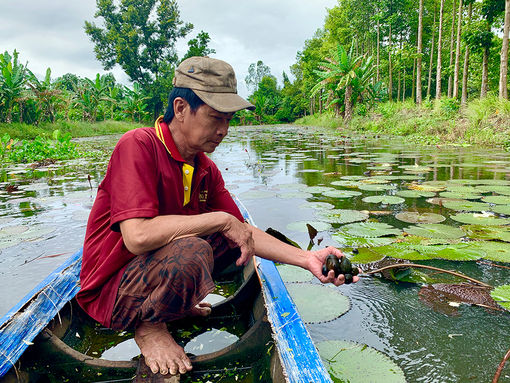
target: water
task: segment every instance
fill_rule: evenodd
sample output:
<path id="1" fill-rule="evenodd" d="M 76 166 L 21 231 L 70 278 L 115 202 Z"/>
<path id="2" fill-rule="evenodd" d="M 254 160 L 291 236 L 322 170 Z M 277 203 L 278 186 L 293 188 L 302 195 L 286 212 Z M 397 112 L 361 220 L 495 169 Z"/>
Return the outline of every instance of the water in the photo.
<path id="1" fill-rule="evenodd" d="M 307 233 L 289 230 L 287 224 L 297 221 L 316 221 L 320 219 L 317 209 L 310 207 L 307 202 L 327 202 L 340 209 L 386 211 L 385 215 L 370 215 L 370 220 L 387 223 L 398 228 L 413 226 L 398 220 L 395 215 L 402 211 L 432 212 L 446 217 L 443 223 L 452 226 L 462 225 L 450 218 L 456 211 L 428 202 L 426 197 L 406 198 L 403 203 L 391 205 L 364 202 L 363 197 L 380 195 L 396 195 L 401 190 L 407 190 L 411 182 L 455 180 L 497 180 L 503 184 L 510 180 L 510 154 L 501 150 L 454 146 L 420 148 L 397 139 L 372 139 L 343 137 L 332 132 L 288 126 L 274 127 L 232 128 L 230 134 L 211 156 L 223 174 L 228 189 L 239 196 L 251 213 L 259 228 L 273 227 L 306 247 L 309 240 Z M 358 284 L 338 287 L 339 291 L 349 297 L 352 306 L 348 312 L 333 321 L 308 325 L 315 343 L 325 340 L 348 340 L 365 344 L 388 355 L 405 373 L 408 382 L 483 382 L 491 380 L 500 361 L 509 347 L 510 319 L 507 312 L 488 310 L 480 307 L 461 305 L 453 317 L 434 311 L 419 300 L 418 293 L 420 286 L 390 282 L 371 277 L 363 278 Z M 109 154 L 118 137 L 88 140 L 83 143 L 96 151 L 96 156 L 40 169 L 17 166 L 3 170 L 0 197 L 0 313 L 4 313 L 68 256 L 81 247 L 88 213 L 97 187 L 103 176 Z M 436 266 L 459 271 L 495 286 L 510 283 L 510 271 L 474 262 L 430 261 Z M 331 185 L 335 181 L 352 180 L 353 176 L 371 177 L 390 176 L 390 190 L 377 191 Z M 361 195 L 349 198 L 333 198 L 307 191 L 312 186 L 332 187 L 338 190 L 360 191 Z M 339 245 L 332 236 L 342 225 L 334 224 L 330 230 L 319 233 L 321 245 Z M 7 230 L 16 233 L 24 229 L 27 234 L 10 234 L 7 242 Z M 499 382 L 510 382 L 504 370 Z M 6 192 L 7 185 L 16 185 L 18 190 Z M 459 186 L 470 186 L 467 181 L 459 181 Z"/>

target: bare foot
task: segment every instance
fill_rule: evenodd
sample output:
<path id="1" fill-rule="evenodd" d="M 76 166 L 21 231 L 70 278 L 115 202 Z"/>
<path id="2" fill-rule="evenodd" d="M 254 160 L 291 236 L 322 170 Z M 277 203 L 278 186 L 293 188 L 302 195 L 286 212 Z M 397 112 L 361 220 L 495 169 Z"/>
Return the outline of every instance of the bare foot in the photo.
<path id="1" fill-rule="evenodd" d="M 191 309 L 190 315 L 195 316 L 205 316 L 203 317 L 210 315 L 212 306 L 210 303 L 206 302 L 201 302 Z"/>
<path id="2" fill-rule="evenodd" d="M 191 361 L 185 353 L 183 348 L 177 344 L 169 332 L 165 323 L 140 322 L 140 324 L 135 331 L 135 340 L 142 354 L 145 358 L 146 363 L 153 373 L 160 373 L 164 375 L 168 373 L 175 376 L 177 373 L 184 374 L 192 369 Z"/>

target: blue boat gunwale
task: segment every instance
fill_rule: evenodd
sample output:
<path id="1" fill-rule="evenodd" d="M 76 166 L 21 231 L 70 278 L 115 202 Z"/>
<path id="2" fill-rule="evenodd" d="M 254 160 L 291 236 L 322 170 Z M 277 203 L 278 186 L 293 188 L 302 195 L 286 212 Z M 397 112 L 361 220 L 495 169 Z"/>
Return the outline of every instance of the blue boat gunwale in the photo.
<path id="1" fill-rule="evenodd" d="M 76 295 L 79 289 L 79 271 L 81 267 L 82 250 L 79 250 L 58 267 L 27 294 L 0 319 L 0 377 L 5 375 L 35 338 L 48 324 L 64 305 Z M 281 363 L 287 380 L 292 383 L 296 382 L 332 383 L 331 379 L 296 308 L 274 263 L 259 257 L 255 257 L 255 267 L 261 283 L 268 319 L 272 329 L 272 333 Z M 15 331 L 11 334 L 7 332 L 9 325 L 13 324 L 16 314 L 22 314 L 26 304 L 33 304 L 35 300 L 40 298 L 50 308 L 36 323 L 36 327 L 27 330 L 23 325 L 13 326 Z M 66 286 L 66 290 L 60 293 L 54 292 L 59 300 L 55 302 L 46 294 L 41 294 L 45 289 L 65 278 L 71 278 Z M 244 205 L 234 196 L 236 202 L 246 220 L 254 225 L 252 217 Z"/>

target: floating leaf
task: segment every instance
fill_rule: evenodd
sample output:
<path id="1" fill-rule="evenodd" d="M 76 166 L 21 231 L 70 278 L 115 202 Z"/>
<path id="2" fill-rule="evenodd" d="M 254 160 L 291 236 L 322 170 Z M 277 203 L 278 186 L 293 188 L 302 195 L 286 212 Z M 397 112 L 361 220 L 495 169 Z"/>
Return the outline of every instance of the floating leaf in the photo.
<path id="1" fill-rule="evenodd" d="M 466 213 L 461 213 L 454 215 L 450 216 L 451 219 L 461 223 L 482 225 L 491 226 L 507 225 L 510 224 L 510 219 L 506 218 L 498 218 L 492 215 L 488 214 Z"/>
<path id="2" fill-rule="evenodd" d="M 433 170 L 432 168 L 427 166 L 413 165 L 403 165 L 398 167 L 404 169 L 405 172 L 420 173 L 424 173 L 429 172 Z"/>
<path id="3" fill-rule="evenodd" d="M 396 195 L 405 198 L 416 198 L 425 197 L 429 198 L 435 196 L 435 192 L 424 191 L 418 190 L 401 190 L 396 193 Z"/>
<path id="4" fill-rule="evenodd" d="M 308 282 L 312 281 L 315 277 L 308 271 L 300 267 L 291 265 L 281 264 L 283 265 L 277 265 L 277 268 L 283 281 L 287 283 L 294 282 Z"/>
<path id="5" fill-rule="evenodd" d="M 379 237 L 391 235 L 399 235 L 402 231 L 390 225 L 385 223 L 375 222 L 359 222 L 342 226 L 338 231 L 338 235 L 345 235 L 351 237 Z"/>
<path id="6" fill-rule="evenodd" d="M 402 198 L 395 196 L 382 195 L 380 196 L 371 196 L 363 198 L 363 202 L 370 203 L 395 204 L 399 204 L 404 202 L 406 201 Z"/>
<path id="7" fill-rule="evenodd" d="M 510 215 L 510 205 L 496 205 L 491 208 L 493 212 L 500 214 L 506 215 Z"/>
<path id="8" fill-rule="evenodd" d="M 328 371 L 335 382 L 364 383 L 406 383 L 405 376 L 401 368 L 387 356 L 372 348 L 362 344 L 346 341 L 334 340 L 336 341 L 325 341 L 317 344 L 318 351 Z"/>
<path id="9" fill-rule="evenodd" d="M 443 206 L 449 209 L 460 211 L 478 211 L 478 212 L 490 210 L 490 205 L 486 203 L 482 202 L 474 202 L 466 200 L 464 201 L 444 201 L 442 205 Z"/>
<path id="10" fill-rule="evenodd" d="M 286 226 L 288 230 L 299 232 L 303 232 L 307 233 L 308 229 L 307 224 L 309 224 L 313 226 L 318 232 L 325 231 L 329 230 L 332 226 L 328 223 L 320 221 L 297 221 L 295 222 L 290 223 Z"/>
<path id="11" fill-rule="evenodd" d="M 408 189 L 413 190 L 425 191 L 430 192 L 439 192 L 445 190 L 445 187 L 432 185 L 422 184 L 412 183 L 407 185 Z"/>
<path id="12" fill-rule="evenodd" d="M 357 188 L 360 184 L 361 183 L 357 181 L 341 180 L 339 181 L 335 181 L 331 182 L 331 185 L 339 186 L 344 187 Z"/>
<path id="13" fill-rule="evenodd" d="M 404 230 L 410 234 L 422 237 L 431 238 L 444 238 L 448 239 L 461 238 L 466 234 L 459 228 L 442 224 L 417 224 L 419 225 L 409 227 Z"/>
<path id="14" fill-rule="evenodd" d="M 383 253 L 376 251 L 373 250 L 378 248 L 369 247 L 365 247 L 367 248 L 360 248 L 358 249 L 358 253 L 353 255 L 350 259 L 352 263 L 356 263 L 365 264 L 375 262 L 380 260 L 384 258 L 385 256 Z"/>
<path id="15" fill-rule="evenodd" d="M 185 353 L 190 353 L 196 355 L 201 355 L 214 352 L 229 346 L 236 342 L 239 338 L 239 337 L 226 331 L 218 329 L 212 328 L 211 330 L 199 335 L 188 342 L 184 347 Z"/>
<path id="16" fill-rule="evenodd" d="M 510 227 L 506 226 L 494 226 L 472 225 L 465 225 L 460 227 L 466 232 L 468 237 L 477 240 L 498 240 L 506 242 L 510 242 Z"/>
<path id="17" fill-rule="evenodd" d="M 356 196 L 358 196 L 362 194 L 361 192 L 345 190 L 330 190 L 332 191 L 327 191 L 321 194 L 327 197 L 336 198 L 350 198 Z"/>
<path id="18" fill-rule="evenodd" d="M 502 285 L 493 289 L 491 293 L 492 298 L 502 307 L 505 309 L 510 311 L 510 285 Z"/>
<path id="19" fill-rule="evenodd" d="M 510 196 L 510 186 L 487 185 L 480 185 L 475 187 L 478 191 L 483 193 L 487 192 L 491 192 L 508 196 Z"/>
<path id="20" fill-rule="evenodd" d="M 445 220 L 446 218 L 440 214 L 430 213 L 424 212 L 426 213 L 412 212 L 402 212 L 395 215 L 395 217 L 401 221 L 409 223 L 439 223 Z"/>
<path id="21" fill-rule="evenodd" d="M 485 196 L 481 199 L 485 202 L 500 205 L 509 205 L 510 203 L 510 196 L 503 196 L 499 195 L 501 196 Z"/>
<path id="22" fill-rule="evenodd" d="M 482 258 L 489 260 L 500 262 L 510 263 L 510 243 L 489 241 L 474 241 L 468 243 L 469 247 L 475 250 L 480 250 L 484 251 L 486 255 Z"/>
<path id="23" fill-rule="evenodd" d="M 278 197 L 281 198 L 289 198 L 287 199 L 296 198 L 303 199 L 312 198 L 314 194 L 302 191 L 287 191 L 289 192 L 284 192 L 278 193 Z"/>
<path id="24" fill-rule="evenodd" d="M 270 191 L 264 190 L 250 190 L 248 191 L 240 194 L 239 197 L 242 200 L 260 199 L 269 198 L 274 198 L 276 195 L 276 193 Z"/>
<path id="25" fill-rule="evenodd" d="M 331 223 L 343 224 L 348 223 L 366 220 L 368 218 L 368 214 L 360 211 L 355 210 L 341 209 L 335 209 L 331 210 L 327 210 L 321 211 L 317 214 L 325 221 Z"/>
<path id="26" fill-rule="evenodd" d="M 360 190 L 369 191 L 381 191 L 392 190 L 396 188 L 396 187 L 392 185 L 376 184 L 367 184 L 365 185 L 360 185 L 359 188 Z"/>
<path id="27" fill-rule="evenodd" d="M 334 209 L 334 205 L 329 203 L 323 202 L 305 202 L 298 207 L 303 208 L 312 208 L 318 210 L 325 210 Z"/>
<path id="28" fill-rule="evenodd" d="M 341 247 L 351 247 L 355 248 L 362 247 L 367 247 L 382 246 L 387 245 L 395 241 L 397 237 L 353 237 L 340 233 L 332 234 L 332 238 L 338 242 Z"/>
<path id="29" fill-rule="evenodd" d="M 305 283 L 290 283 L 285 286 L 297 307 L 301 317 L 305 323 L 316 323 L 326 321 L 330 321 L 339 317 L 345 313 L 350 309 L 350 299 L 342 294 L 336 289 L 319 284 Z"/>
<path id="30" fill-rule="evenodd" d="M 312 186 L 307 188 L 303 191 L 314 194 L 321 194 L 327 191 L 335 190 L 335 189 L 331 187 L 321 186 Z"/>
<path id="31" fill-rule="evenodd" d="M 482 196 L 481 194 L 477 194 L 463 193 L 447 191 L 446 192 L 442 192 L 438 195 L 443 198 L 453 199 L 462 200 L 476 200 L 481 198 Z"/>

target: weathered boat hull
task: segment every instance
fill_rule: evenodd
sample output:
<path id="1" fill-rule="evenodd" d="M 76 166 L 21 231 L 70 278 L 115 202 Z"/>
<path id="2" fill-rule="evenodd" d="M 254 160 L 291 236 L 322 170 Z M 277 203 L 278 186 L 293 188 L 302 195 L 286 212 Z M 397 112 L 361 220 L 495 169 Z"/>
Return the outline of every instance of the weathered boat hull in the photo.
<path id="1" fill-rule="evenodd" d="M 102 381 L 131 378 L 135 375 L 138 364 L 137 360 L 113 361 L 86 355 L 69 346 L 63 339 L 70 330 L 71 323 L 78 318 L 86 318 L 72 299 L 79 289 L 79 272 L 81 265 L 81 252 L 77 252 L 14 307 L 0 321 L 0 382 L 21 381 L 35 381 L 48 379 L 40 374 L 50 375 L 58 381 L 71 375 L 73 381 L 97 381 L 100 376 Z M 248 328 L 238 341 L 216 352 L 192 357 L 194 371 L 230 368 L 229 366 L 248 365 L 266 358 L 271 382 L 332 382 L 290 297 L 273 262 L 256 258 L 243 270 L 243 284 L 234 295 L 214 306 L 209 321 L 237 313 L 244 313 Z M 10 369 L 27 349 L 20 370 Z M 250 215 L 240 202 L 236 200 L 246 219 L 252 222 Z"/>

